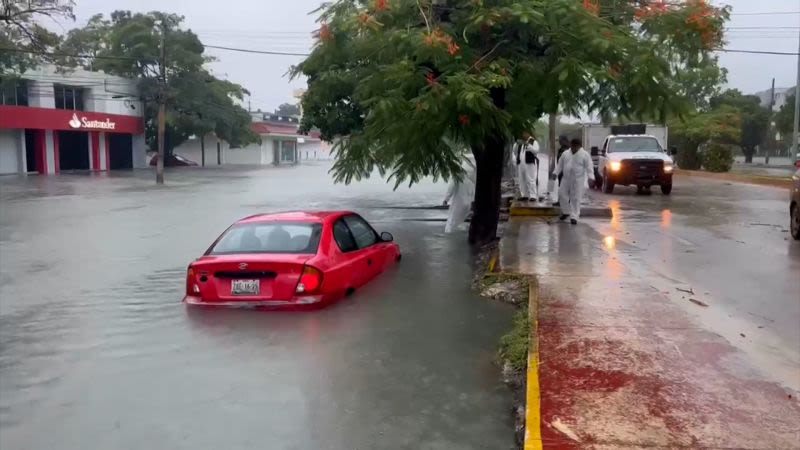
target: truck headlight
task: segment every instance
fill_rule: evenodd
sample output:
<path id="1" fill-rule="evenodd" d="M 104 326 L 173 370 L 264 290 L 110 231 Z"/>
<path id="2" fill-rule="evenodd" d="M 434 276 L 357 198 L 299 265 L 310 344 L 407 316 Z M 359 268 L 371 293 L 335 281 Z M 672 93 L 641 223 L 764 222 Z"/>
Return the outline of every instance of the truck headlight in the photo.
<path id="1" fill-rule="evenodd" d="M 673 171 L 674 166 L 671 164 L 665 164 L 663 170 L 666 173 L 672 173 Z"/>
<path id="2" fill-rule="evenodd" d="M 613 172 L 618 172 L 621 168 L 621 162 L 617 161 L 612 161 L 610 164 L 610 170 Z"/>

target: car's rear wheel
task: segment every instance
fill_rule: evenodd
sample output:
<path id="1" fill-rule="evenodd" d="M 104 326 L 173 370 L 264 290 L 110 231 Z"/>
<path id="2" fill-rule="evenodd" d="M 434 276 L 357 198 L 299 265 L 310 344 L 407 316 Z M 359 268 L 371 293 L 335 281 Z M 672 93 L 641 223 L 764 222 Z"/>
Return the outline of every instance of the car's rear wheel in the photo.
<path id="1" fill-rule="evenodd" d="M 663 184 L 660 186 L 662 194 L 665 195 L 670 195 L 672 190 L 672 184 L 671 182 L 669 183 Z"/>
<path id="2" fill-rule="evenodd" d="M 603 179 L 602 189 L 604 193 L 609 194 L 613 193 L 614 187 L 614 183 L 608 178 L 610 178 L 607 174 Z"/>
<path id="3" fill-rule="evenodd" d="M 800 205 L 794 204 L 791 209 L 790 218 L 790 227 L 792 236 L 796 240 L 800 240 Z"/>

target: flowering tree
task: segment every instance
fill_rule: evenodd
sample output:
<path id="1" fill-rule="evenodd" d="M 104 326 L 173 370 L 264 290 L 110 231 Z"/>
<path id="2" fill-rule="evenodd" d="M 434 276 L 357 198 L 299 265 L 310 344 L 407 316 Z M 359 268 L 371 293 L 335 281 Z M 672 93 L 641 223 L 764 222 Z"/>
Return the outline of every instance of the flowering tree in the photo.
<path id="1" fill-rule="evenodd" d="M 448 178 L 461 176 L 460 161 L 467 150 L 475 156 L 477 167 L 475 211 L 468 236 L 473 244 L 495 239 L 499 212 L 503 155 L 505 146 L 548 112 L 588 110 L 628 116 L 681 114 L 698 88 L 690 81 L 716 64 L 709 52 L 720 43 L 727 10 L 712 7 L 704 0 L 668 2 L 642 0 L 339 0 L 321 7 L 318 42 L 310 56 L 294 69 L 294 75 L 308 76 L 308 89 L 302 101 L 304 128 L 319 127 L 324 138 L 336 142 L 335 180 L 346 182 L 368 176 L 376 169 L 398 183 L 419 181 L 424 176 Z"/>

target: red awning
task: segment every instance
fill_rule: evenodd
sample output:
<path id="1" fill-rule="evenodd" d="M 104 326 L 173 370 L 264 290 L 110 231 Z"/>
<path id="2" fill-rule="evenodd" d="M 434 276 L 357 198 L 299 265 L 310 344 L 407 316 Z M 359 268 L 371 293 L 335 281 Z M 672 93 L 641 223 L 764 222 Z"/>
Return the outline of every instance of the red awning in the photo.
<path id="1" fill-rule="evenodd" d="M 143 118 L 139 117 L 92 112 L 20 106 L 12 106 L 0 105 L 0 129 L 32 129 L 55 130 L 88 131 L 103 131 L 111 133 L 121 133 L 140 134 L 144 132 Z"/>

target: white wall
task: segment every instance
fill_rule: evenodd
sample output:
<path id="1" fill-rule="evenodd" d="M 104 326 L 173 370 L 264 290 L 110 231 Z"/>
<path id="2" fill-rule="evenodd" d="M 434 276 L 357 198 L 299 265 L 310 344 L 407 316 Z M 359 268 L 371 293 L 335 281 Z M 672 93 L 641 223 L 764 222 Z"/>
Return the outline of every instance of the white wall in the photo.
<path id="1" fill-rule="evenodd" d="M 262 164 L 262 146 L 267 143 L 268 139 L 264 139 L 265 142 L 252 144 L 241 148 L 229 148 L 225 151 L 223 164 L 240 164 L 257 165 Z"/>
<path id="2" fill-rule="evenodd" d="M 20 159 L 22 152 L 20 147 L 22 142 L 20 136 L 21 130 L 15 129 L 5 129 L 0 131 L 0 174 L 20 173 L 22 163 Z"/>
<path id="3" fill-rule="evenodd" d="M 137 169 L 149 167 L 149 161 L 146 156 L 146 143 L 145 138 L 143 133 L 138 135 L 132 135 L 132 148 L 133 168 Z"/>
<path id="4" fill-rule="evenodd" d="M 84 88 L 84 110 L 94 112 L 125 115 L 141 117 L 143 113 L 142 103 L 138 99 L 138 91 L 136 81 L 99 72 L 92 72 L 79 69 L 64 73 L 59 73 L 54 66 L 45 65 L 33 70 L 26 71 L 23 77 L 29 81 L 29 105 L 33 107 L 55 108 L 54 84 L 61 84 Z"/>
<path id="5" fill-rule="evenodd" d="M 220 142 L 221 157 L 222 163 L 225 164 L 227 153 L 229 150 L 229 146 L 227 142 L 217 139 L 216 135 L 210 134 L 205 137 L 204 146 L 205 144 L 205 166 L 217 166 L 217 143 Z M 193 138 L 186 141 L 174 149 L 173 153 L 178 154 L 190 160 L 196 162 L 199 166 L 202 162 L 202 152 L 201 143 L 199 138 Z"/>
<path id="6" fill-rule="evenodd" d="M 319 141 L 307 141 L 304 143 L 298 144 L 299 156 L 301 161 L 306 160 L 329 160 L 333 158 L 331 154 L 331 145 L 325 142 Z"/>

